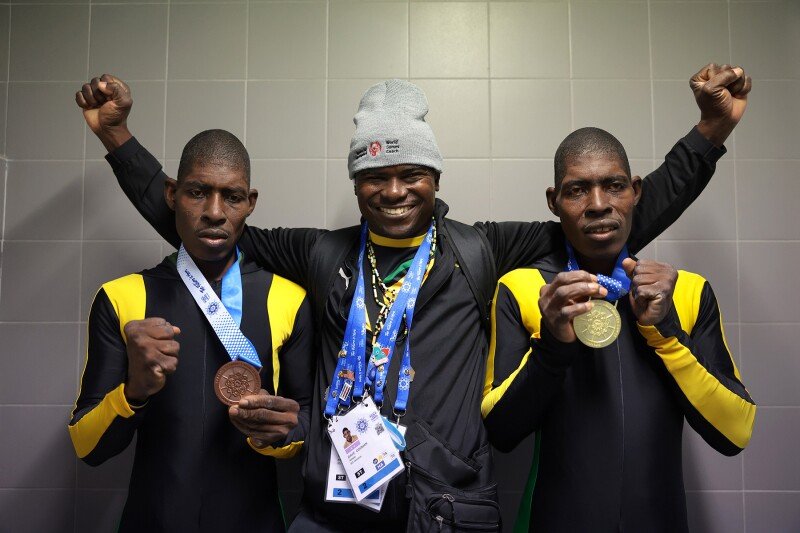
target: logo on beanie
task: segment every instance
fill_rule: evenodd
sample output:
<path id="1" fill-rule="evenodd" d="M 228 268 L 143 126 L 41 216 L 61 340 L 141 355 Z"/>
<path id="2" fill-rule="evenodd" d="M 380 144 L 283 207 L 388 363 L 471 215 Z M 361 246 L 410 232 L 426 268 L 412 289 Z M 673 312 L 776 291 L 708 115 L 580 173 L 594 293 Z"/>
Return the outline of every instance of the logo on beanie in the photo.
<path id="1" fill-rule="evenodd" d="M 377 157 L 377 155 L 381 153 L 382 147 L 379 141 L 374 141 L 372 142 L 371 142 L 368 149 L 369 153 L 372 157 Z"/>

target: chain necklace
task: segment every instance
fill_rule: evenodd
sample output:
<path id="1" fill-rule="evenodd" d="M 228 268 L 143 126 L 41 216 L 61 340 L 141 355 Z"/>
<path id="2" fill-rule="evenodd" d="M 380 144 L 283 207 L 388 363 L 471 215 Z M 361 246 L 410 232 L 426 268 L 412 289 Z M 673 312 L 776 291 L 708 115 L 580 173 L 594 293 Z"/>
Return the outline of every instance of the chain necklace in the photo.
<path id="1" fill-rule="evenodd" d="M 382 328 L 387 315 L 397 295 L 397 291 L 393 291 L 388 288 L 383 281 L 377 269 L 377 263 L 374 249 L 370 239 L 367 239 L 366 246 L 367 256 L 371 266 L 371 278 L 374 302 L 378 305 L 379 312 L 372 330 L 373 336 L 372 341 L 373 346 Z M 431 248 L 429 253 L 428 264 L 432 261 L 435 255 L 437 239 L 437 230 L 434 222 Z M 407 328 L 404 322 L 401 335 L 407 333 Z M 379 297 L 378 292 L 379 287 L 383 297 Z"/>

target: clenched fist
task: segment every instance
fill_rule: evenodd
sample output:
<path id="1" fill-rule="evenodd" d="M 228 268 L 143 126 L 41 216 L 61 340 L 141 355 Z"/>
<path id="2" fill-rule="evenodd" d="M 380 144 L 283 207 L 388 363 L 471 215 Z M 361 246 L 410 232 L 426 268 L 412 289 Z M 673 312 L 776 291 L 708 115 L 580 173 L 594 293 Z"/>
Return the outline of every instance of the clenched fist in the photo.
<path id="1" fill-rule="evenodd" d="M 639 324 L 648 326 L 657 324 L 665 318 L 673 305 L 672 298 L 678 275 L 677 270 L 671 265 L 650 260 L 641 260 L 637 262 L 630 258 L 626 258 L 621 265 L 631 279 L 631 284 L 629 296 L 632 308 Z"/>
<path id="2" fill-rule="evenodd" d="M 127 323 L 124 327 L 124 332 L 127 340 L 128 376 L 125 385 L 125 396 L 132 403 L 144 403 L 148 398 L 162 389 L 166 382 L 166 377 L 176 371 L 178 362 L 179 344 L 174 337 L 180 333 L 180 329 L 161 318 L 147 318 L 143 320 L 134 320 Z"/>
<path id="3" fill-rule="evenodd" d="M 697 72 L 690 80 L 690 85 L 701 113 L 701 119 L 697 126 L 699 131 L 718 147 L 722 145 L 741 119 L 747 106 L 747 96 L 752 87 L 752 80 L 741 67 L 733 67 L 729 65 L 718 65 L 710 63 Z"/>
<path id="4" fill-rule="evenodd" d="M 109 74 L 103 74 L 100 78 L 95 77 L 89 83 L 85 83 L 75 96 L 76 102 L 83 110 L 84 117 L 89 127 L 101 141 L 109 152 L 119 147 L 132 136 L 127 127 L 127 118 L 133 104 L 130 88 L 121 80 Z"/>

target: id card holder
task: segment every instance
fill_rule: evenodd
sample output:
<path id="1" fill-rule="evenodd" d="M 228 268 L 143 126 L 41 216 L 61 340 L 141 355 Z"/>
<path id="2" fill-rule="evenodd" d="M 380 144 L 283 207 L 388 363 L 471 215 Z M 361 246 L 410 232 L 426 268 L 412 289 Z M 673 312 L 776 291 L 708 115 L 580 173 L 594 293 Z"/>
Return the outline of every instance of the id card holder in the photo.
<path id="1" fill-rule="evenodd" d="M 387 485 L 389 481 L 405 469 L 400 454 L 384 424 L 384 421 L 370 396 L 365 399 L 344 415 L 332 417 L 328 428 L 333 450 L 337 452 L 356 501 L 360 502 L 377 490 Z"/>
<path id="2" fill-rule="evenodd" d="M 329 502 L 340 503 L 356 503 L 376 512 L 380 511 L 386 493 L 388 488 L 388 484 L 383 485 L 380 489 L 370 494 L 360 502 L 355 499 L 352 489 L 343 466 L 337 452 L 331 446 L 328 474 L 325 495 L 325 500 Z M 405 434 L 407 427 L 395 425 L 403 436 Z"/>

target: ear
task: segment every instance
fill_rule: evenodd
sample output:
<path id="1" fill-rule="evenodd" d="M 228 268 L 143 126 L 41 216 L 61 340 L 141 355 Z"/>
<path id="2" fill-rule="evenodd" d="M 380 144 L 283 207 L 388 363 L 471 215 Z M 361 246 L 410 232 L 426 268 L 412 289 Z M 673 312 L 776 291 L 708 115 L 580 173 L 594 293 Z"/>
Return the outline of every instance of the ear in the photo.
<path id="1" fill-rule="evenodd" d="M 249 206 L 247 214 L 248 218 L 253 211 L 255 209 L 258 197 L 258 193 L 257 189 L 253 188 L 249 190 L 248 196 Z"/>
<path id="2" fill-rule="evenodd" d="M 434 179 L 434 183 L 435 187 L 434 188 L 435 192 L 438 192 L 440 189 L 440 184 L 439 186 L 440 180 L 440 174 L 436 174 L 436 175 Z"/>
<path id="3" fill-rule="evenodd" d="M 165 200 L 167 204 L 171 210 L 175 211 L 176 199 L 176 193 L 178 185 L 177 181 L 171 178 L 166 178 L 164 186 L 164 194 Z"/>
<path id="4" fill-rule="evenodd" d="M 631 184 L 633 188 L 634 192 L 634 205 L 638 205 L 638 203 L 641 197 L 642 189 L 643 182 L 640 176 L 633 176 L 631 179 Z"/>
<path id="5" fill-rule="evenodd" d="M 546 191 L 546 197 L 549 210 L 557 217 L 559 216 L 557 205 L 556 203 L 557 193 L 554 187 L 548 187 Z"/>

